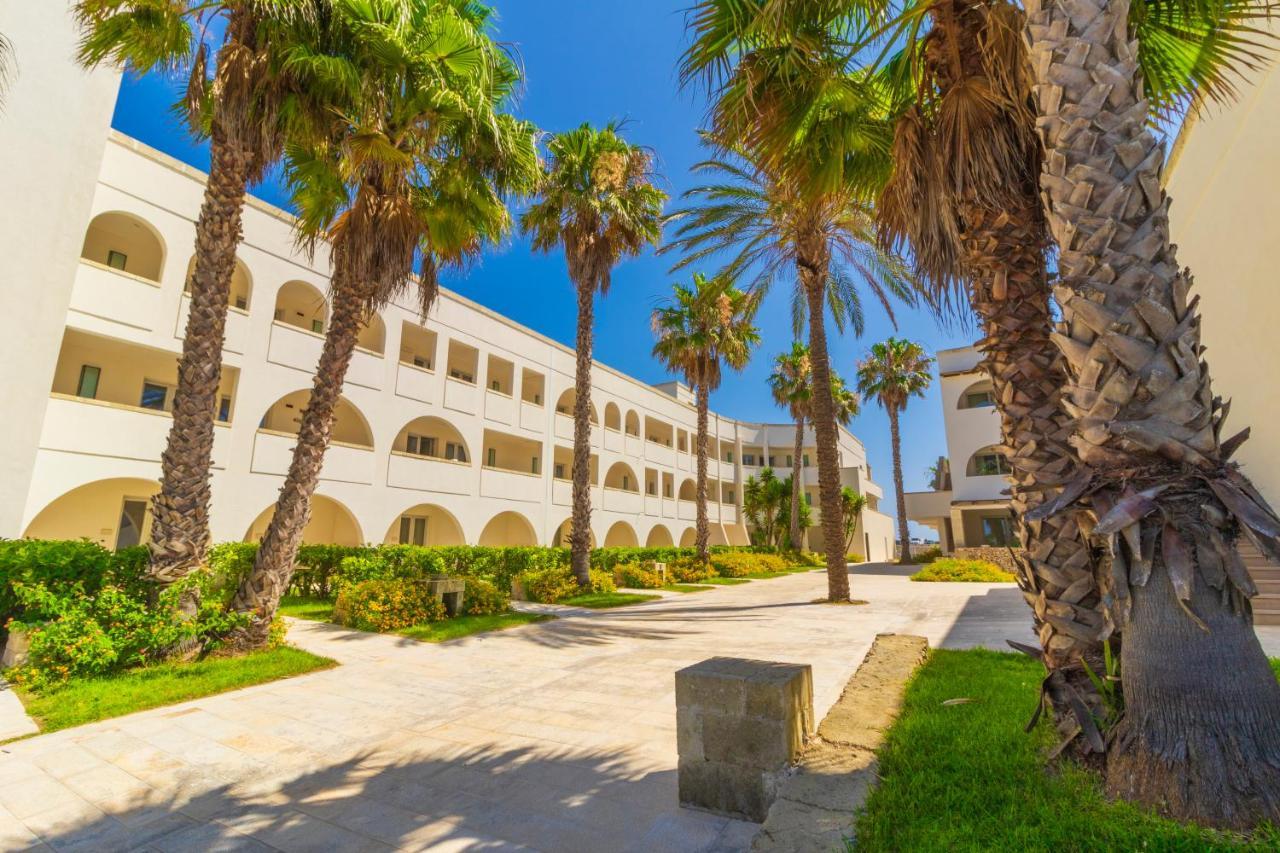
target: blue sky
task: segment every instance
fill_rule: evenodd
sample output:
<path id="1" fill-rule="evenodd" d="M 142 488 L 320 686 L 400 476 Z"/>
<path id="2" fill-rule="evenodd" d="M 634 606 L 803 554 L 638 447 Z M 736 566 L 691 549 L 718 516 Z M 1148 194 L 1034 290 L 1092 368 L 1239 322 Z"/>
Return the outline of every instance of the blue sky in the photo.
<path id="1" fill-rule="evenodd" d="M 498 38 L 513 45 L 524 63 L 528 82 L 517 111 L 548 132 L 569 129 L 585 121 L 595 124 L 625 118 L 628 137 L 655 150 L 664 187 L 675 198 L 692 184 L 688 168 L 702 157 L 695 135 L 706 109 L 700 93 L 680 90 L 674 68 L 685 43 L 683 12 L 690 0 L 493 0 L 498 12 Z M 464 277 L 451 277 L 446 286 L 570 346 L 574 342 L 575 302 L 561 254 L 535 255 L 517 234 L 503 246 L 493 250 Z M 595 358 L 644 381 L 663 381 L 669 375 L 650 355 L 652 340 L 648 319 L 655 303 L 668 293 L 672 282 L 689 274 L 670 275 L 670 257 L 649 253 L 618 268 L 610 294 L 597 304 Z M 788 284 L 781 282 L 766 301 L 759 319 L 763 342 L 751 364 L 741 374 L 729 375 L 711 400 L 714 409 L 729 416 L 749 420 L 786 420 L 786 415 L 771 402 L 766 384 L 772 358 L 791 344 Z M 125 79 L 114 118 L 114 127 L 198 168 L 208 169 L 207 150 L 194 144 L 168 109 L 178 92 L 173 81 L 152 76 Z M 925 468 L 946 450 L 936 383 L 924 399 L 911 402 L 903 424 L 904 477 L 907 490 L 925 488 Z M 886 511 L 893 513 L 891 459 L 887 419 L 879 408 L 867 404 L 850 428 L 866 445 L 876 480 L 886 489 Z M 835 368 L 849 378 L 857 360 L 871 343 L 895 333 L 885 313 L 869 300 L 867 330 L 861 340 L 831 333 L 830 348 Z M 925 313 L 899 308 L 897 334 L 922 342 L 929 350 L 968 343 L 975 333 L 962 329 L 942 330 Z M 269 181 L 254 192 L 270 202 L 284 204 L 280 187 Z"/>

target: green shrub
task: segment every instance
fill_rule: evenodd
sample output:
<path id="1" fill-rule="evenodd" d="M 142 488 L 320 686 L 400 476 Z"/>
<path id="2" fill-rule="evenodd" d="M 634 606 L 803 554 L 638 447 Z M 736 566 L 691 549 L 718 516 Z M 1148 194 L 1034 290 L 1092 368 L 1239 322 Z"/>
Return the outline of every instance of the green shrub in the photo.
<path id="1" fill-rule="evenodd" d="M 665 583 L 661 574 L 649 567 L 636 563 L 624 563 L 616 566 L 613 571 L 613 577 L 616 585 L 626 588 L 641 589 L 654 589 L 661 588 Z"/>
<path id="2" fill-rule="evenodd" d="M 949 558 L 942 558 L 934 561 L 911 576 L 909 580 L 923 582 L 1012 582 L 1016 577 L 995 564 L 986 561 Z"/>
<path id="3" fill-rule="evenodd" d="M 532 602 L 553 603 L 587 592 L 596 593 L 611 593 L 617 591 L 612 575 L 600 569 L 590 569 L 590 584 L 587 590 L 581 589 L 568 566 L 555 566 L 523 573 L 519 578 L 526 598 Z"/>
<path id="4" fill-rule="evenodd" d="M 695 583 L 711 577 L 716 574 L 713 568 L 708 564 L 701 563 L 694 557 L 685 557 L 668 564 L 669 575 L 673 581 L 680 583 Z"/>
<path id="5" fill-rule="evenodd" d="M 591 553 L 591 567 L 601 569 L 612 570 L 621 564 L 628 563 L 641 564 L 649 562 L 661 562 L 670 564 L 678 559 L 696 557 L 696 549 L 689 547 L 610 547 L 594 549 Z"/>
<path id="6" fill-rule="evenodd" d="M 489 581 L 478 578 L 465 578 L 465 586 L 463 610 L 465 615 L 490 615 L 507 612 L 510 608 L 510 598 L 509 594 Z"/>
<path id="7" fill-rule="evenodd" d="M 336 592 L 335 577 L 343 560 L 349 557 L 359 556 L 371 550 L 365 546 L 347 546 L 320 544 L 303 544 L 298 550 L 295 560 L 295 565 L 290 587 L 294 594 L 321 597 L 328 597 Z"/>
<path id="8" fill-rule="evenodd" d="M 105 585 L 113 585 L 132 590 L 140 588 L 148 560 L 147 549 L 142 547 L 132 548 L 113 553 L 90 541 L 38 540 L 0 540 L 0 627 L 13 618 L 39 618 L 38 614 L 28 613 L 29 605 L 22 602 L 16 589 L 18 585 L 36 585 L 54 594 L 68 594 L 77 589 L 83 594 L 93 594 Z"/>
<path id="9" fill-rule="evenodd" d="M 711 565 L 719 576 L 729 578 L 738 578 L 760 573 L 785 571 L 794 564 L 782 555 L 768 553 L 724 552 L 710 555 Z"/>
<path id="10" fill-rule="evenodd" d="M 928 564 L 940 559 L 943 555 L 942 549 L 936 546 L 912 555 L 911 562 L 919 564 Z"/>
<path id="11" fill-rule="evenodd" d="M 854 564 L 865 562 L 865 558 L 860 553 L 852 552 L 846 555 L 846 562 Z"/>
<path id="12" fill-rule="evenodd" d="M 443 604 L 430 594 L 426 584 L 406 581 L 402 579 L 373 579 L 341 586 L 333 611 L 333 619 L 337 623 L 363 631 L 390 632 L 442 619 L 447 615 Z"/>

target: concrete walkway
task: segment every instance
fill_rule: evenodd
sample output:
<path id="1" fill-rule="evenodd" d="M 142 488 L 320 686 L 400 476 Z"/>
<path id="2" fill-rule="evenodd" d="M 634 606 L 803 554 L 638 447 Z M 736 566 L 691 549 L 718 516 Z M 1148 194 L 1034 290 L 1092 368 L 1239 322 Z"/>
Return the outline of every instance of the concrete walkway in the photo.
<path id="1" fill-rule="evenodd" d="M 390 849 L 600 851 L 734 851 L 748 848 L 757 826 L 677 808 L 673 670 L 710 656 L 729 655 L 813 664 L 816 712 L 824 716 L 880 631 L 926 635 L 934 647 L 1003 646 L 1006 638 L 1030 640 L 1029 614 L 1012 585 L 909 583 L 898 568 L 869 566 L 852 577 L 854 595 L 872 602 L 862 607 L 813 604 L 825 591 L 825 574 L 810 573 L 662 599 L 620 610 L 592 612 L 436 646 L 301 621 L 292 625 L 290 641 L 343 663 L 335 669 L 0 746 L 0 850 L 385 850 Z"/>

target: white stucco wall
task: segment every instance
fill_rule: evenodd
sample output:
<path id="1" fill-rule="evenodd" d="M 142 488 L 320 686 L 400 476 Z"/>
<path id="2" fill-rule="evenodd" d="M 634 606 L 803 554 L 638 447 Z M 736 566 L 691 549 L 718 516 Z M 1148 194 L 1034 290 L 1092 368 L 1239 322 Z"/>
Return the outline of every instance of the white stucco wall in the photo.
<path id="1" fill-rule="evenodd" d="M 60 0 L 0 3 L 0 29 L 12 44 L 17 75 L 0 111 L 0 234 L 4 242 L 3 262 L 0 266 L 0 362 L 5 366 L 4 415 L 0 425 L 0 536 L 19 536 L 40 433 L 76 267 L 103 151 L 102 141 L 114 108 L 119 75 L 111 71 L 85 72 L 73 61 L 76 38 L 67 3 Z"/>

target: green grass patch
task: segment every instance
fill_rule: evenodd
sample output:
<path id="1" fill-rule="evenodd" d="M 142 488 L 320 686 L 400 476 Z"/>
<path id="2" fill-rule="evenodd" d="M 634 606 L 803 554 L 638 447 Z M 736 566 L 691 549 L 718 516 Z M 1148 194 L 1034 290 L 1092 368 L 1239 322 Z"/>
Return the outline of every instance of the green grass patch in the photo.
<path id="1" fill-rule="evenodd" d="M 902 714 L 892 727 L 879 756 L 879 781 L 857 821 L 858 850 L 876 851 L 1031 850 L 1163 850 L 1194 851 L 1240 849 L 1242 838 L 1167 820 L 1125 803 L 1106 800 L 1096 775 L 1069 763 L 1046 766 L 1046 754 L 1055 742 L 1052 726 L 1045 721 L 1030 735 L 1022 730 L 1036 703 L 1043 674 L 1042 665 L 1023 656 L 979 650 L 965 651 L 935 650 L 908 686 Z M 1280 831 L 1268 830 L 1256 834 L 1248 849 L 1278 849 Z M 944 701 L 967 697 L 968 703 L 946 706 Z"/>
<path id="2" fill-rule="evenodd" d="M 675 583 L 671 583 L 660 588 L 664 590 L 683 593 L 692 593 L 704 591 L 713 587 L 705 584 Z"/>
<path id="3" fill-rule="evenodd" d="M 702 584 L 713 585 L 737 585 L 751 582 L 748 578 L 728 578 L 715 576 L 698 582 Z"/>
<path id="4" fill-rule="evenodd" d="M 532 623 L 547 621 L 556 617 L 547 615 L 510 611 L 495 614 L 460 616 L 408 628 L 395 632 L 400 635 L 424 642 L 439 643 L 479 633 L 506 629 Z"/>
<path id="5" fill-rule="evenodd" d="M 74 680 L 58 688 L 37 693 L 17 688 L 26 709 L 44 732 L 50 732 L 148 709 L 177 703 L 336 666 L 335 661 L 289 646 L 281 647 L 240 657 L 212 657 L 189 663 L 162 664 L 101 678 Z"/>
<path id="6" fill-rule="evenodd" d="M 661 596 L 650 594 L 628 593 L 613 593 L 589 593 L 562 599 L 557 604 L 595 609 L 605 609 L 632 605 L 661 598 Z"/>
<path id="7" fill-rule="evenodd" d="M 909 577 L 911 581 L 926 582 L 1015 582 L 1015 576 L 993 563 L 981 560 L 949 558 L 942 558 L 929 563 Z"/>
<path id="8" fill-rule="evenodd" d="M 284 596 L 281 600 L 278 611 L 281 615 L 291 617 L 315 621 L 330 621 L 334 605 L 333 600 L 301 596 Z"/>

